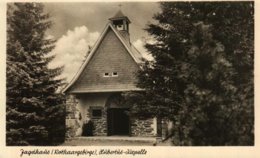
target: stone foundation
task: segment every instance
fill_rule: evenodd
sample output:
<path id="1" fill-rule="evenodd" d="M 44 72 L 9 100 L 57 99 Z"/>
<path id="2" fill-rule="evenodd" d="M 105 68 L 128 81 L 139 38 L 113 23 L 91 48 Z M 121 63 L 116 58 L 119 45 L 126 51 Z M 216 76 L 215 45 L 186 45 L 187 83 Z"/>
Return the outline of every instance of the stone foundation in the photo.
<path id="1" fill-rule="evenodd" d="M 66 119 L 66 125 L 67 129 L 66 134 L 66 138 L 76 137 L 78 136 L 82 136 L 83 127 L 84 123 L 88 122 L 90 120 L 92 121 L 94 126 L 93 133 L 94 136 L 107 136 L 108 131 L 107 130 L 107 109 L 110 108 L 105 105 L 109 94 L 88 94 L 82 95 L 66 95 L 66 110 L 67 114 Z M 157 130 L 158 126 L 155 118 L 138 118 L 130 116 L 130 136 L 139 137 L 153 137 L 157 136 Z M 102 110 L 102 115 L 99 117 L 92 117 L 91 110 L 97 108 Z"/>
<path id="2" fill-rule="evenodd" d="M 74 137 L 77 135 L 77 130 L 81 128 L 80 122 L 81 118 L 81 114 L 77 106 L 79 102 L 78 101 L 74 95 L 69 95 L 67 96 L 66 97 L 66 113 L 67 111 L 66 120 L 66 127 L 67 131 L 66 132 L 66 136 L 67 138 Z"/>
<path id="3" fill-rule="evenodd" d="M 94 128 L 93 135 L 96 136 L 107 136 L 107 112 L 106 108 L 102 108 L 102 114 L 101 118 L 91 118 L 92 122 L 93 120 Z"/>
<path id="4" fill-rule="evenodd" d="M 156 136 L 155 132 L 156 130 L 154 128 L 154 119 L 152 118 L 131 118 L 131 136 L 143 136 L 147 137 L 152 136 Z"/>

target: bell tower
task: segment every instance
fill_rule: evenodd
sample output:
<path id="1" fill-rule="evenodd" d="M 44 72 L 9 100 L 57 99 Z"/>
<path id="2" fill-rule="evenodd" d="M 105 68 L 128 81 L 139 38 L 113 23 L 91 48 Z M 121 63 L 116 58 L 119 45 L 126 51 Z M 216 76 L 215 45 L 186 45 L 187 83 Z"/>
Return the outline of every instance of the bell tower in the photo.
<path id="1" fill-rule="evenodd" d="M 131 41 L 129 39 L 129 25 L 131 22 L 128 17 L 123 14 L 121 10 L 119 10 L 113 17 L 109 19 L 114 27 L 116 28 L 127 41 Z"/>

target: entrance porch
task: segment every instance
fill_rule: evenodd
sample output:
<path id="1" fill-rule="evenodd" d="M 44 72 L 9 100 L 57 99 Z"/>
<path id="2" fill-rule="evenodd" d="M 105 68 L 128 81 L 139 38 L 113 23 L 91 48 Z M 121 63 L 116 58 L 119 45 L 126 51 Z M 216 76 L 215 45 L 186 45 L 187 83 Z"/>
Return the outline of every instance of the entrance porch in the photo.
<path id="1" fill-rule="evenodd" d="M 156 118 L 138 118 L 130 115 L 131 108 L 125 105 L 120 93 L 87 93 L 85 94 L 74 94 L 67 97 L 66 102 L 66 109 L 67 113 L 66 122 L 67 130 L 67 138 L 71 138 L 85 136 L 127 136 L 132 138 L 135 137 L 154 137 L 158 136 L 159 126 Z M 91 129 L 86 132 L 91 134 L 87 135 L 84 134 L 85 127 L 91 127 Z M 84 125 L 88 124 L 88 126 Z"/>

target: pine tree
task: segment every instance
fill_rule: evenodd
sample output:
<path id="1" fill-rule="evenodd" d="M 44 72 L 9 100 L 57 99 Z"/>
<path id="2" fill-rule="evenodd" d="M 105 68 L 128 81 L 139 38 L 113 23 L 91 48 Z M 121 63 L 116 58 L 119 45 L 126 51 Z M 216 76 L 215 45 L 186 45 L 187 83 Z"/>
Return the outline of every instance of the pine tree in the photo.
<path id="1" fill-rule="evenodd" d="M 7 145 L 50 145 L 52 142 L 53 131 L 51 130 L 53 125 L 62 124 L 62 121 L 53 120 L 52 116 L 57 114 L 53 113 L 59 111 L 59 116 L 62 116 L 64 112 L 58 110 L 63 102 L 62 97 L 56 93 L 57 88 L 62 85 L 63 79 L 57 79 L 62 70 L 62 67 L 52 69 L 48 68 L 48 64 L 54 57 L 47 54 L 54 48 L 55 40 L 46 39 L 46 30 L 51 27 L 51 22 L 49 19 L 49 15 L 44 13 L 43 4 L 37 3 L 15 3 L 10 5 L 9 4 L 7 15 L 7 106 L 7 115 L 6 117 L 7 125 L 6 129 L 7 133 Z"/>
<path id="2" fill-rule="evenodd" d="M 131 93 L 126 95 L 129 101 L 134 104 L 134 113 L 141 115 L 147 114 L 172 120 L 174 124 L 173 133 L 173 141 L 175 145 L 252 145 L 254 142 L 254 106 L 253 102 L 254 96 L 253 85 L 254 33 L 253 2 L 180 2 L 174 3 L 164 2 L 160 4 L 162 11 L 154 16 L 157 23 L 148 25 L 147 31 L 154 38 L 156 42 L 151 44 L 147 43 L 146 47 L 154 57 L 154 61 L 145 63 L 138 76 L 139 79 L 138 86 L 146 91 Z"/>

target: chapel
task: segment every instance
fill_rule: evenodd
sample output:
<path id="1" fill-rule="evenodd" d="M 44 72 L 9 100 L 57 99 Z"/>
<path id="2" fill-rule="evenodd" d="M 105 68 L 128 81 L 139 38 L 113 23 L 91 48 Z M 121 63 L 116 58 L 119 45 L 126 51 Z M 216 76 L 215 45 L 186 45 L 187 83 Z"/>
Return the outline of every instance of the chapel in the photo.
<path id="1" fill-rule="evenodd" d="M 114 135 L 138 137 L 159 137 L 162 135 L 161 120 L 154 117 L 134 117 L 129 114 L 131 107 L 124 104 L 121 94 L 128 91 L 143 91 L 136 86 L 137 79 L 136 74 L 143 62 L 142 55 L 131 43 L 129 31 L 131 22 L 129 18 L 123 14 L 120 9 L 114 16 L 108 19 L 108 22 L 96 43 L 92 48 L 88 56 L 70 83 L 65 88 L 63 91 L 66 95 L 66 110 L 67 114 L 66 119 L 66 125 L 68 129 L 66 136 L 68 137 L 91 136 L 114 136 Z M 89 123 L 90 132 L 84 135 L 85 125 Z"/>

